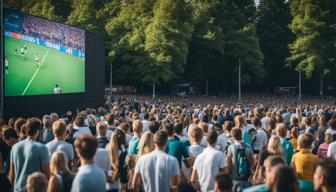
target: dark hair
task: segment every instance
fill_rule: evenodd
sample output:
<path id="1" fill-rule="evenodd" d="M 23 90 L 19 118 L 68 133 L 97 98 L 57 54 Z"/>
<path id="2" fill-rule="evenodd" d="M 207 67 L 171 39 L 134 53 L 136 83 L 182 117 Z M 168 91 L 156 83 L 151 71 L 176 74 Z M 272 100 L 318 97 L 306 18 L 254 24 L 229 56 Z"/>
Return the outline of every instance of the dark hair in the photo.
<path id="1" fill-rule="evenodd" d="M 194 187 L 192 185 L 187 182 L 181 182 L 178 186 L 178 192 L 197 192 L 196 188 L 195 190 Z"/>
<path id="2" fill-rule="evenodd" d="M 292 168 L 286 165 L 278 165 L 276 168 L 275 172 L 276 176 L 275 182 L 273 186 L 273 189 L 270 190 L 273 192 L 285 192 L 283 191 L 290 192 L 297 192 L 299 188 L 298 180 L 294 171 Z"/>
<path id="3" fill-rule="evenodd" d="M 331 121 L 330 119 L 328 123 L 331 128 L 331 129 L 335 130 L 336 128 L 336 119 L 331 119 Z"/>
<path id="4" fill-rule="evenodd" d="M 144 115 L 144 119 L 147 120 L 149 119 L 149 113 L 147 111 Z"/>
<path id="5" fill-rule="evenodd" d="M 106 120 L 108 124 L 109 125 L 113 125 L 114 123 L 115 115 L 113 114 L 109 114 L 106 116 Z"/>
<path id="6" fill-rule="evenodd" d="M 92 160 L 96 152 L 98 146 L 98 142 L 96 138 L 94 136 L 84 134 L 86 135 L 81 135 L 76 139 L 74 144 L 77 152 L 82 157 L 87 160 Z"/>
<path id="7" fill-rule="evenodd" d="M 154 143 L 158 145 L 160 147 L 164 147 L 166 144 L 168 140 L 168 136 L 167 132 L 163 131 L 157 131 L 154 135 Z"/>
<path id="8" fill-rule="evenodd" d="M 75 125 L 81 127 L 85 125 L 85 120 L 83 116 L 79 115 L 80 116 L 77 116 L 74 122 Z"/>
<path id="9" fill-rule="evenodd" d="M 174 134 L 174 125 L 171 123 L 165 122 L 164 125 L 164 130 L 167 131 L 168 135 L 170 136 Z"/>
<path id="10" fill-rule="evenodd" d="M 231 131 L 234 126 L 234 124 L 230 121 L 225 121 L 223 125 L 223 129 L 231 132 Z"/>
<path id="11" fill-rule="evenodd" d="M 320 159 L 322 160 L 318 161 L 317 166 L 321 168 L 321 171 L 324 178 L 324 181 L 323 181 L 326 186 L 326 188 L 331 189 L 336 188 L 336 173 L 335 175 L 336 169 L 336 161 L 332 159 Z"/>
<path id="12" fill-rule="evenodd" d="M 253 117 L 251 120 L 252 124 L 256 127 L 259 127 L 260 125 L 260 119 L 257 117 Z"/>
<path id="13" fill-rule="evenodd" d="M 13 138 L 18 139 L 18 136 L 16 131 L 12 128 L 9 128 L 5 129 L 2 133 L 2 135 L 4 139 L 8 139 Z"/>
<path id="14" fill-rule="evenodd" d="M 26 122 L 26 120 L 22 118 L 19 118 L 15 121 L 13 129 L 14 128 L 17 133 L 21 133 L 22 132 L 22 128 L 23 126 Z"/>
<path id="15" fill-rule="evenodd" d="M 228 191 L 232 190 L 233 186 L 233 182 L 231 176 L 228 174 L 224 173 L 220 173 L 215 176 L 215 184 L 216 182 L 220 191 Z"/>
<path id="16" fill-rule="evenodd" d="M 179 123 L 175 124 L 174 128 L 175 126 L 175 132 L 179 135 L 181 135 L 183 131 L 183 124 L 182 123 Z"/>
<path id="17" fill-rule="evenodd" d="M 159 130 L 160 124 L 156 121 L 150 121 L 148 127 L 149 130 L 154 134 Z"/>
<path id="18" fill-rule="evenodd" d="M 42 127 L 42 123 L 41 120 L 35 117 L 28 119 L 25 125 L 26 130 L 26 134 L 29 136 L 33 136 L 34 135 L 39 131 L 41 131 Z"/>
<path id="19" fill-rule="evenodd" d="M 305 148 L 310 148 L 314 140 L 313 136 L 310 134 L 305 133 L 305 134 L 300 135 L 298 139 L 298 143 L 300 147 L 300 148 L 307 149 Z"/>
<path id="20" fill-rule="evenodd" d="M 238 140 L 242 140 L 242 130 L 238 128 L 234 128 L 231 130 L 231 134 L 234 139 Z"/>
<path id="21" fill-rule="evenodd" d="M 217 142 L 217 138 L 218 136 L 216 131 L 209 131 L 207 134 L 206 139 L 208 143 L 212 145 L 216 143 Z"/>

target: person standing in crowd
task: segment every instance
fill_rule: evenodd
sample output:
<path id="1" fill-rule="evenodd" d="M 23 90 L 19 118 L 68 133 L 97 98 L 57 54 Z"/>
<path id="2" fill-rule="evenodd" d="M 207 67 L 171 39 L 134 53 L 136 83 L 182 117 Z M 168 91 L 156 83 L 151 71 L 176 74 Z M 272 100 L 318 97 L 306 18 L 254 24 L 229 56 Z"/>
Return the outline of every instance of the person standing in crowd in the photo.
<path id="1" fill-rule="evenodd" d="M 90 129 L 89 128 L 85 123 L 85 119 L 84 116 L 80 115 L 78 115 L 75 120 L 74 123 L 74 127 L 75 133 L 74 131 L 73 138 L 75 139 L 81 135 L 88 134 L 92 134 Z"/>
<path id="2" fill-rule="evenodd" d="M 61 151 L 56 151 L 56 152 L 52 154 L 50 162 L 50 174 L 51 174 L 48 185 L 48 192 L 70 192 L 72 185 L 73 178 L 72 174 L 69 169 L 68 164 L 68 160 L 65 154 Z"/>
<path id="3" fill-rule="evenodd" d="M 249 186 L 250 185 L 248 181 L 248 180 L 252 173 L 252 168 L 254 164 L 253 153 L 253 152 L 243 141 L 243 137 L 242 130 L 239 128 L 234 128 L 231 132 L 232 138 L 233 136 L 234 142 L 228 147 L 227 156 L 227 160 L 228 170 L 233 180 L 234 188 L 236 189 L 245 188 Z"/>
<path id="4" fill-rule="evenodd" d="M 333 141 L 336 141 L 336 119 L 331 119 L 330 121 L 329 119 L 328 125 L 329 123 L 329 128 L 326 130 L 325 134 L 329 134 L 328 133 L 332 135 L 333 139 Z"/>
<path id="5" fill-rule="evenodd" d="M 139 157 L 148 153 L 149 153 L 153 151 L 155 147 L 153 137 L 155 136 L 149 131 L 148 131 L 144 133 L 141 138 L 139 145 L 139 151 L 138 155 Z"/>
<path id="6" fill-rule="evenodd" d="M 179 172 L 180 174 L 179 164 L 176 158 L 169 155 L 164 152 L 164 150 L 168 141 L 168 134 L 164 131 L 157 131 L 154 136 L 155 150 L 152 152 L 147 154 L 140 157 L 135 167 L 135 172 L 133 177 L 132 186 L 135 191 L 139 191 L 140 184 L 142 180 L 143 186 L 145 191 L 152 192 L 160 192 L 177 191 L 177 186 L 179 182 Z"/>
<path id="7" fill-rule="evenodd" d="M 254 154 L 259 155 L 259 154 L 262 149 L 267 143 L 267 134 L 265 130 L 261 128 L 261 126 L 260 119 L 257 117 L 253 117 L 252 119 L 252 123 L 256 129 L 256 133 L 255 138 L 252 142 L 252 143 Z"/>
<path id="8" fill-rule="evenodd" d="M 106 136 L 107 128 L 107 124 L 104 122 L 99 122 L 99 124 L 98 122 L 96 126 L 97 138 L 96 136 L 98 143 L 98 148 L 105 148 L 106 146 L 109 142 L 109 141 Z"/>
<path id="9" fill-rule="evenodd" d="M 106 136 L 108 139 L 109 141 L 111 138 L 111 136 L 113 132 L 117 127 L 114 124 L 115 118 L 115 114 L 111 113 L 106 116 L 107 128 Z"/>
<path id="10" fill-rule="evenodd" d="M 165 150 L 167 153 L 168 154 L 173 156 L 178 160 L 180 168 L 181 168 L 182 164 L 182 156 L 185 160 L 184 162 L 186 163 L 187 167 L 190 167 L 189 154 L 189 153 L 185 145 L 180 141 L 175 138 L 174 124 L 166 122 L 165 124 L 164 122 L 164 129 L 168 134 L 168 142 Z"/>
<path id="11" fill-rule="evenodd" d="M 28 175 L 35 172 L 41 172 L 46 175 L 47 179 L 49 176 L 49 158 L 48 149 L 42 144 L 36 141 L 39 137 L 42 126 L 42 122 L 38 118 L 34 117 L 34 118 L 29 118 L 25 126 L 26 129 L 27 139 L 15 144 L 12 148 L 10 161 L 11 161 L 9 176 L 9 180 L 14 187 L 14 192 L 26 191 L 26 180 Z"/>
<path id="12" fill-rule="evenodd" d="M 6 175 L 8 174 L 10 167 L 10 156 L 12 148 L 12 146 L 18 142 L 18 136 L 16 132 L 13 128 L 6 128 L 6 129 L 2 131 L 2 137 L 0 137 L 0 173 L 4 173 Z"/>
<path id="13" fill-rule="evenodd" d="M 149 130 L 149 120 L 148 122 L 149 118 L 149 113 L 145 112 L 147 113 L 144 113 L 143 118 L 145 118 L 141 121 L 143 126 L 143 132 L 145 132 Z"/>
<path id="14" fill-rule="evenodd" d="M 329 133 L 325 135 L 324 138 L 325 142 L 320 145 L 319 146 L 317 153 L 318 158 L 324 159 L 328 157 L 328 152 L 329 144 L 333 142 L 333 139 L 331 134 Z"/>
<path id="15" fill-rule="evenodd" d="M 269 176 L 271 181 L 267 183 L 267 187 L 273 192 L 298 192 L 299 190 L 299 184 L 295 173 L 292 168 L 286 165 L 279 165 L 275 167 L 274 167 L 271 172 Z"/>
<path id="16" fill-rule="evenodd" d="M 45 115 L 45 117 L 44 115 L 42 119 L 43 125 L 43 129 L 40 140 L 41 142 L 41 143 L 45 144 L 53 140 L 54 138 L 54 136 L 52 128 L 53 121 L 49 115 Z"/>
<path id="17" fill-rule="evenodd" d="M 336 191 L 336 161 L 331 159 L 324 159 L 326 160 L 321 160 L 321 161 L 317 163 L 317 166 L 315 170 L 314 177 L 313 175 L 314 187 L 315 191 L 326 192 L 332 192 Z"/>
<path id="18" fill-rule="evenodd" d="M 298 141 L 300 149 L 299 153 L 294 154 L 292 160 L 292 164 L 297 174 L 299 179 L 303 179 L 305 180 L 312 181 L 315 168 L 316 168 L 316 163 L 318 159 L 316 155 L 312 154 L 311 150 L 311 146 L 313 142 L 313 136 L 309 134 L 305 133 L 305 134 L 300 135 Z"/>
<path id="19" fill-rule="evenodd" d="M 222 152 L 215 149 L 215 147 L 217 140 L 217 135 L 216 131 L 211 131 L 207 133 L 207 139 L 208 147 L 204 149 L 202 153 L 197 156 L 194 163 L 191 178 L 191 182 L 196 183 L 198 178 L 198 180 L 201 191 L 205 192 L 208 191 L 214 190 L 214 183 L 215 177 L 220 171 L 224 171 L 225 167 L 227 167 L 225 160 L 225 156 Z"/>
<path id="20" fill-rule="evenodd" d="M 126 160 L 127 152 L 125 148 L 126 141 L 125 140 L 125 133 L 124 131 L 120 129 L 116 129 L 113 133 L 111 137 L 110 143 L 108 144 L 106 148 L 107 148 L 110 156 L 111 162 L 112 173 L 113 183 L 111 183 L 109 191 L 110 190 L 121 190 L 121 191 L 125 190 L 125 185 L 127 182 L 127 171 Z"/>
<path id="21" fill-rule="evenodd" d="M 233 192 L 233 183 L 230 175 L 226 173 L 220 173 L 216 175 L 214 185 L 214 192 Z"/>
<path id="22" fill-rule="evenodd" d="M 292 158 L 293 154 L 293 147 L 291 143 L 286 139 L 287 133 L 287 128 L 285 124 L 283 123 L 279 123 L 276 127 L 276 133 L 281 139 L 281 143 L 283 151 L 287 164 L 290 165 L 291 163 Z"/>
<path id="23" fill-rule="evenodd" d="M 141 138 L 141 137 L 143 130 L 143 125 L 141 121 L 139 120 L 134 120 L 132 124 L 133 130 L 133 134 L 134 134 L 131 140 L 130 141 L 129 145 L 128 152 L 130 155 L 137 155 L 139 151 L 139 145 Z"/>
<path id="24" fill-rule="evenodd" d="M 70 162 L 74 159 L 74 153 L 73 146 L 69 143 L 65 141 L 66 133 L 66 123 L 61 118 L 53 123 L 52 129 L 55 136 L 54 140 L 46 144 L 46 146 L 49 152 L 49 156 L 51 157 L 53 153 L 57 151 L 58 150 L 62 151 L 67 157 Z"/>
<path id="25" fill-rule="evenodd" d="M 75 149 L 80 159 L 81 165 L 73 181 L 71 192 L 90 192 L 94 191 L 98 192 L 102 192 L 106 191 L 105 187 L 106 183 L 106 177 L 104 172 L 99 166 L 95 164 L 93 159 L 97 149 L 98 145 L 97 139 L 93 136 L 84 134 L 79 136 L 75 141 Z"/>

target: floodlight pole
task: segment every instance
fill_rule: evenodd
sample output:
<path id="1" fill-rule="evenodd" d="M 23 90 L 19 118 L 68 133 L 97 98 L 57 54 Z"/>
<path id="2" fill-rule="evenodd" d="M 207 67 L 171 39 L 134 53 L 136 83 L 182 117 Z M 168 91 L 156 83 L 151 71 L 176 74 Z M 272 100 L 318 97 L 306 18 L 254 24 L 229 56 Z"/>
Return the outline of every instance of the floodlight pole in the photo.
<path id="1" fill-rule="evenodd" d="M 152 98 L 155 99 L 155 83 L 153 81 L 152 88 Z"/>
<path id="2" fill-rule="evenodd" d="M 238 96 L 240 102 L 241 100 L 241 61 L 239 57 L 239 63 L 238 74 L 239 78 L 238 83 Z"/>
<path id="3" fill-rule="evenodd" d="M 1 50 L 0 57 L 0 78 L 3 78 L 1 79 L 0 80 L 0 115 L 0 119 L 3 119 L 3 107 L 4 101 L 3 103 L 4 95 L 4 82 L 3 84 L 4 78 L 4 68 L 3 63 L 4 59 L 3 52 L 4 54 L 3 39 L 4 35 L 3 33 L 4 29 L 3 20 L 3 0 L 0 0 L 0 31 L 0 52 Z"/>
<path id="4" fill-rule="evenodd" d="M 110 64 L 110 95 L 112 95 L 112 61 Z"/>
<path id="5" fill-rule="evenodd" d="M 299 101 L 301 101 L 301 96 L 302 98 L 301 91 L 301 71 L 299 71 Z"/>

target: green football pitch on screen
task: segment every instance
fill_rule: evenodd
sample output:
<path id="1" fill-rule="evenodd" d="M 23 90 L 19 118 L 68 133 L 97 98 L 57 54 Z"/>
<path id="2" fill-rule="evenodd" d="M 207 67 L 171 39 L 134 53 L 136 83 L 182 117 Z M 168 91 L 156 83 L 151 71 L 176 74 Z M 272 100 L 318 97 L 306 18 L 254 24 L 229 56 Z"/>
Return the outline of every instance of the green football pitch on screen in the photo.
<path id="1" fill-rule="evenodd" d="M 5 56 L 7 57 L 8 65 L 8 69 L 4 71 L 5 92 L 5 96 L 23 96 L 30 95 L 53 94 L 55 85 L 58 84 L 61 89 L 62 94 L 67 93 L 74 93 L 85 92 L 85 61 L 75 56 L 58 51 L 55 49 L 42 46 L 26 41 L 9 37 L 5 37 Z M 21 54 L 21 48 L 26 46 L 27 48 L 23 56 Z M 39 56 L 39 60 L 38 64 L 35 62 L 36 52 Z"/>

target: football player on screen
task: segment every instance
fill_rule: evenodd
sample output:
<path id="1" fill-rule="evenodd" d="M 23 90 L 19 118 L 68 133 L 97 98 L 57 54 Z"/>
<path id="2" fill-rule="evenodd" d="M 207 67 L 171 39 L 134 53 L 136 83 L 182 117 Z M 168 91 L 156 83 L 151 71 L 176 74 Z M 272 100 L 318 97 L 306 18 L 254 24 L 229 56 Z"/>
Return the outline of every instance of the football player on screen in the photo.
<path id="1" fill-rule="evenodd" d="M 27 55 L 27 46 L 25 42 L 24 46 L 24 50 Z"/>
<path id="2" fill-rule="evenodd" d="M 39 56 L 38 52 L 36 52 L 35 61 L 37 67 L 39 67 Z"/>
<path id="3" fill-rule="evenodd" d="M 21 47 L 21 55 L 23 58 L 25 51 L 24 53 L 24 49 L 25 48 Z"/>
<path id="4" fill-rule="evenodd" d="M 5 56 L 5 66 L 6 74 L 8 74 L 9 65 L 7 56 Z"/>

